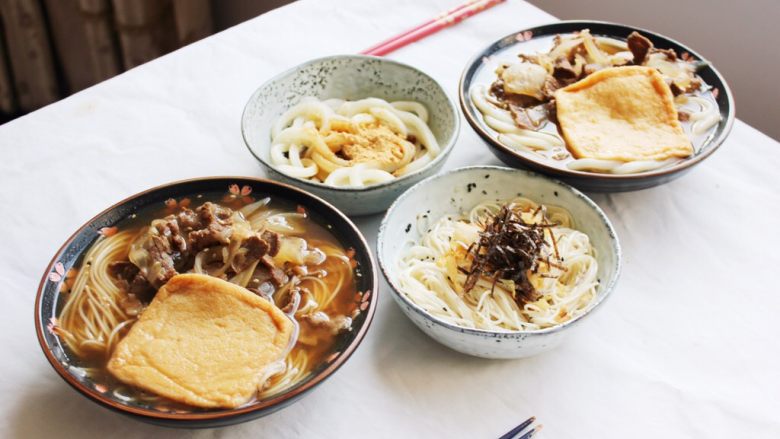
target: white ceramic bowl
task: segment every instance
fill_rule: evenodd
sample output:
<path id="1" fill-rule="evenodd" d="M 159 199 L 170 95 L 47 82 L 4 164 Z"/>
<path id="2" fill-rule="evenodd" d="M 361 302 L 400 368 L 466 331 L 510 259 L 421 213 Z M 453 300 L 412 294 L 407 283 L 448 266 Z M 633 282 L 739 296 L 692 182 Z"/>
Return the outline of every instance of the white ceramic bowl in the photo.
<path id="1" fill-rule="evenodd" d="M 250 98 L 244 110 L 241 125 L 244 140 L 248 148 L 271 178 L 300 187 L 325 199 L 349 215 L 361 215 L 382 212 L 404 191 L 421 180 L 438 172 L 453 148 L 459 132 L 460 120 L 456 106 L 437 81 L 414 67 L 384 58 L 358 55 L 336 55 L 309 61 L 280 74 L 262 85 Z M 429 125 L 442 150 L 434 160 L 422 169 L 391 181 L 362 188 L 349 188 L 335 187 L 299 178 L 290 177 L 276 170 L 270 162 L 271 126 L 281 114 L 308 96 L 313 96 L 322 99 L 337 98 L 351 100 L 374 97 L 390 100 L 415 100 L 425 105 L 429 113 Z"/>
<path id="2" fill-rule="evenodd" d="M 424 180 L 407 191 L 389 208 L 381 224 L 378 236 L 377 251 L 381 269 L 391 288 L 392 294 L 404 313 L 424 332 L 437 341 L 459 352 L 485 358 L 518 358 L 531 356 L 553 348 L 587 316 L 593 312 L 615 288 L 621 269 L 621 249 L 614 229 L 602 210 L 584 194 L 564 183 L 527 171 L 491 166 L 475 166 L 457 169 Z M 464 328 L 447 323 L 427 313 L 401 292 L 397 278 L 399 253 L 410 240 L 419 240 L 415 226 L 418 216 L 426 215 L 434 221 L 442 216 L 467 210 L 485 199 L 508 199 L 523 196 L 540 203 L 565 207 L 575 219 L 575 228 L 587 234 L 590 238 L 596 254 L 600 283 L 595 303 L 584 313 L 560 325 L 541 330 L 501 332 Z"/>

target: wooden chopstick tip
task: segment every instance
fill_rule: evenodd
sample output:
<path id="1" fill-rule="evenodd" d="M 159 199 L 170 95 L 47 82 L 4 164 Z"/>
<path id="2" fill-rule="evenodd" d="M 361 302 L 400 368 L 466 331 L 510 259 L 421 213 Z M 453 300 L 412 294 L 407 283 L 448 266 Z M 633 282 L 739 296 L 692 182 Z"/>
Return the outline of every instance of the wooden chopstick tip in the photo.
<path id="1" fill-rule="evenodd" d="M 519 439 L 530 439 L 540 432 L 543 428 L 543 424 L 539 424 L 541 425 L 536 426 L 518 438 Z"/>

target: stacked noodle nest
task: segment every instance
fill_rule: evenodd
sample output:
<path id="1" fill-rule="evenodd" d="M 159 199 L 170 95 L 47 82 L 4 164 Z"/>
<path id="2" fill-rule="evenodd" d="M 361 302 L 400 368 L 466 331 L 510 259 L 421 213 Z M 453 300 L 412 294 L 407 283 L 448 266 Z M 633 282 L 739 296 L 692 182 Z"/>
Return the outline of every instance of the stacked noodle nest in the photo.
<path id="1" fill-rule="evenodd" d="M 621 251 L 615 231 L 602 210 L 586 196 L 570 186 L 526 171 L 490 166 L 474 166 L 453 170 L 427 179 L 406 192 L 390 207 L 381 224 L 377 242 L 377 252 L 383 274 L 391 287 L 390 291 L 404 313 L 424 332 L 439 342 L 462 353 L 487 358 L 517 358 L 535 355 L 555 347 L 580 322 L 594 311 L 614 289 L 620 273 Z M 467 276 L 473 270 L 458 253 L 468 252 L 486 218 L 495 214 L 502 204 L 501 200 L 508 200 L 521 212 L 526 222 L 548 227 L 555 223 L 557 250 L 550 249 L 541 259 L 549 258 L 557 267 L 542 266 L 537 276 L 526 275 L 541 297 L 529 297 L 522 308 L 507 291 L 510 284 L 505 276 L 494 279 L 498 285 L 492 293 L 493 281 L 481 277 L 469 290 Z M 548 205 L 546 214 L 542 214 L 541 205 Z M 522 282 L 522 278 L 514 278 L 515 286 Z M 545 240 L 549 238 L 549 231 L 544 230 Z M 554 260 L 551 251 L 558 253 Z"/>

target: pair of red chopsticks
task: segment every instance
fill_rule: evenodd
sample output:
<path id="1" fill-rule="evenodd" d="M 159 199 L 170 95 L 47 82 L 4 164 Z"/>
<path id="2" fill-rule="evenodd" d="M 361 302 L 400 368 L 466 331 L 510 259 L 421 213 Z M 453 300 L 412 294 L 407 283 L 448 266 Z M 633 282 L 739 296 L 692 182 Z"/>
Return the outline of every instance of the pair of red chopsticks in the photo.
<path id="1" fill-rule="evenodd" d="M 380 56 L 384 55 L 419 40 L 448 27 L 452 26 L 482 11 L 505 1 L 506 0 L 470 0 L 427 21 L 417 26 L 367 49 L 360 54 Z"/>

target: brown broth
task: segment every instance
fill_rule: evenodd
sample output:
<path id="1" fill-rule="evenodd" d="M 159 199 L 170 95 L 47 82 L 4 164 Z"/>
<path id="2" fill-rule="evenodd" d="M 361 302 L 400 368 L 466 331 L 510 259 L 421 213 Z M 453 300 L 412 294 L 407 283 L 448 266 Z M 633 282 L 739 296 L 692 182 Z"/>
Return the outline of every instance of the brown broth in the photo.
<path id="1" fill-rule="evenodd" d="M 171 412 L 182 412 L 199 411 L 203 409 L 176 402 L 121 383 L 110 374 L 106 367 L 108 358 L 81 358 L 76 355 L 63 343 L 73 365 L 83 370 L 99 391 L 109 393 L 129 404 L 141 407 Z M 305 266 L 309 273 L 324 269 L 328 274 L 322 277 L 322 281 L 326 283 L 331 291 L 337 287 L 338 277 L 333 275 L 338 269 L 345 273 L 344 281 L 329 304 L 320 310 L 332 318 L 337 316 L 354 317 L 359 313 L 354 261 L 350 256 L 349 266 L 333 257 L 328 257 L 322 264 Z M 232 196 L 224 197 L 222 193 L 208 193 L 173 201 L 169 200 L 162 206 L 146 207 L 116 225 L 118 231 L 140 231 L 152 221 L 180 211 L 184 206 L 193 209 L 208 201 L 236 210 L 256 200 Z M 299 324 L 299 335 L 295 345 L 287 357 L 303 353 L 307 359 L 306 376 L 288 387 L 294 387 L 306 381 L 312 373 L 325 366 L 329 357 L 334 353 L 338 340 L 344 333 L 335 334 L 322 328 L 306 324 Z M 294 218 L 289 221 L 297 231 L 289 235 L 306 239 L 310 247 L 332 247 L 346 255 L 350 251 L 343 247 L 328 229 L 307 215 L 307 218 Z M 296 212 L 297 207 L 288 203 L 273 200 L 265 207 L 286 212 Z M 68 294 L 63 294 L 58 307 L 58 316 L 67 300 Z M 315 343 L 307 345 L 300 342 L 301 339 L 314 339 Z M 310 281 L 303 281 L 300 286 L 305 288 Z M 79 269 L 84 261 L 80 261 L 75 269 Z M 122 335 L 126 335 L 129 326 Z M 274 382 L 273 376 L 269 382 Z M 248 403 L 254 403 L 256 399 Z"/>

